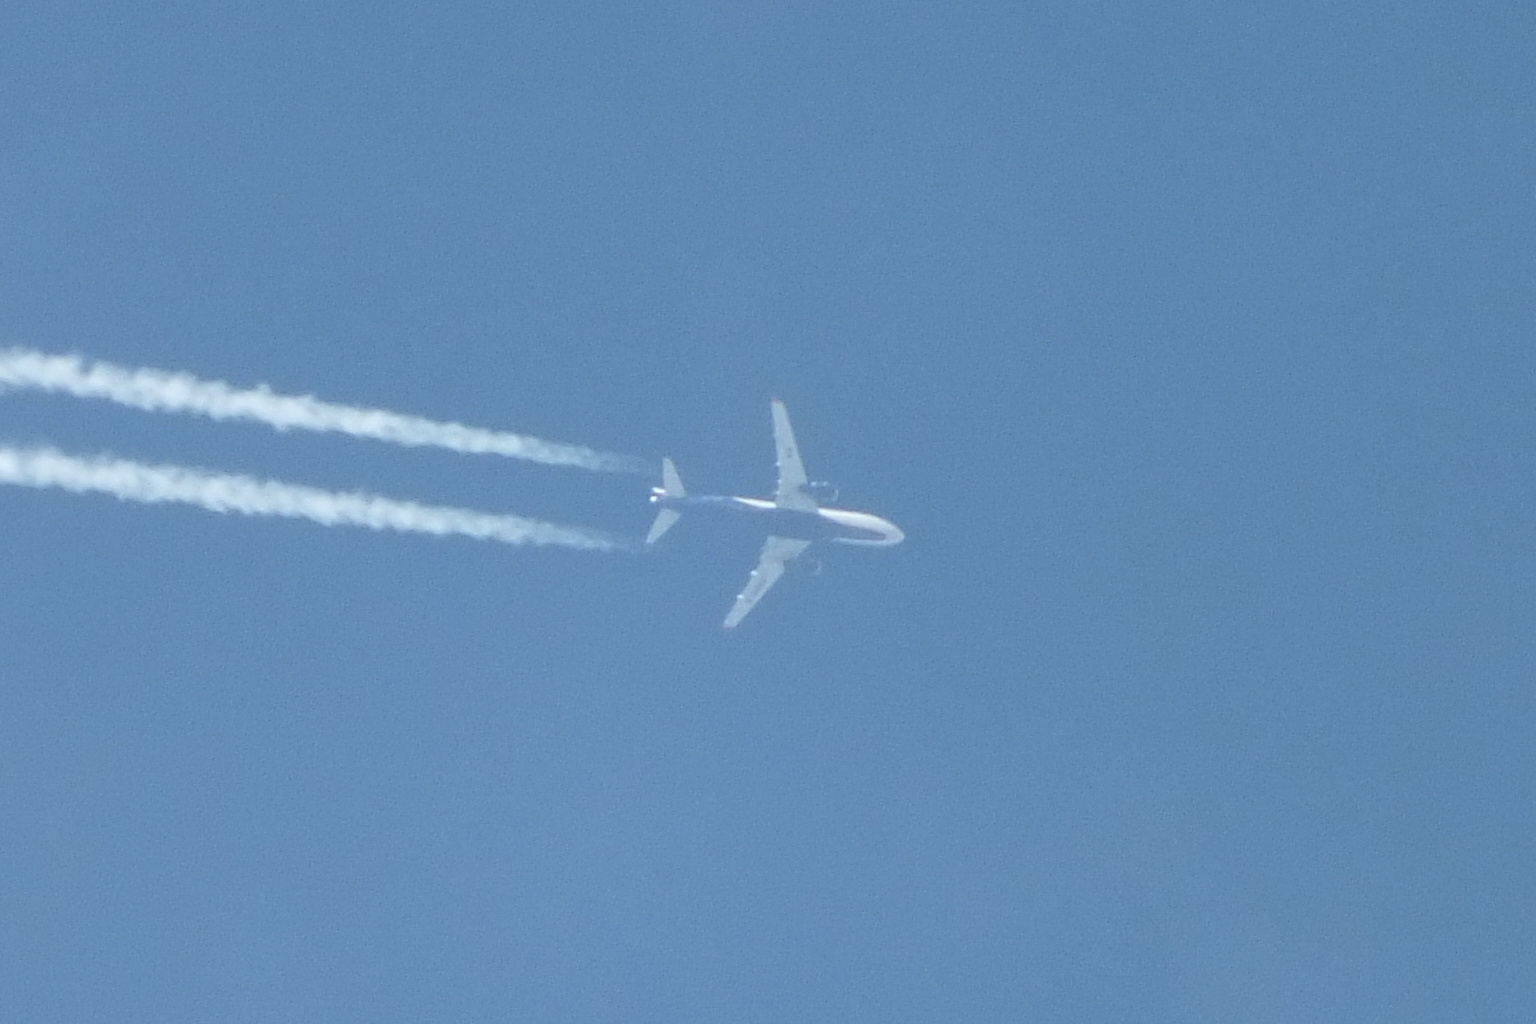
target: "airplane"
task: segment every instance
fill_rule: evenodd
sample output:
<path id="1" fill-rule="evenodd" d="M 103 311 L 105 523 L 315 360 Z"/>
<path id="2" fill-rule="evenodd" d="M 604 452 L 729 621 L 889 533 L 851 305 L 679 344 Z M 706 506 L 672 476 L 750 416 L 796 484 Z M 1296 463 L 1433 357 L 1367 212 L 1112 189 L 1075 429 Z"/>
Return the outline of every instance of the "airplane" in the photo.
<path id="1" fill-rule="evenodd" d="M 755 520 L 769 531 L 755 569 L 724 620 L 724 629 L 734 629 L 783 575 L 786 565 L 803 554 L 814 542 L 822 541 L 868 547 L 891 547 L 904 541 L 904 532 L 887 520 L 866 512 L 823 507 L 819 500 L 836 500 L 836 494 L 828 485 L 809 482 L 783 401 L 774 398 L 771 405 L 778 473 L 777 489 L 772 499 L 733 496 L 688 494 L 670 457 L 663 459 L 663 485 L 652 489 L 649 501 L 660 508 L 646 538 L 646 545 L 655 544 L 678 520 L 684 511 Z"/>

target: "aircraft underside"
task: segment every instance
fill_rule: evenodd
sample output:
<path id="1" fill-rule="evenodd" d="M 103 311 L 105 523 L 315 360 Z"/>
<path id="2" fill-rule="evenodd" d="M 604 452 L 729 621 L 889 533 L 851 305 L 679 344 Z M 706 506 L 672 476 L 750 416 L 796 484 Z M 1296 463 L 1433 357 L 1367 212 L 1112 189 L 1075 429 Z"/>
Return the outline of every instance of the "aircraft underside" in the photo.
<path id="1" fill-rule="evenodd" d="M 662 505 L 682 512 L 697 513 L 746 522 L 773 535 L 811 541 L 852 541 L 869 543 L 882 541 L 884 534 L 836 522 L 822 514 L 825 510 L 810 511 L 778 508 L 765 500 L 726 496 L 702 495 L 666 501 Z"/>
<path id="2" fill-rule="evenodd" d="M 870 547 L 889 547 L 903 542 L 904 534 L 895 524 L 871 513 L 823 507 L 819 500 L 833 500 L 832 490 L 808 480 L 783 403 L 775 398 L 771 404 L 779 478 L 773 499 L 688 494 L 671 458 L 663 459 L 661 486 L 652 488 L 650 502 L 659 509 L 644 542 L 654 544 L 674 526 L 685 512 L 751 524 L 756 530 L 767 534 L 756 567 L 724 620 L 724 628 L 734 629 L 784 573 L 787 565 L 803 555 L 815 541 Z"/>

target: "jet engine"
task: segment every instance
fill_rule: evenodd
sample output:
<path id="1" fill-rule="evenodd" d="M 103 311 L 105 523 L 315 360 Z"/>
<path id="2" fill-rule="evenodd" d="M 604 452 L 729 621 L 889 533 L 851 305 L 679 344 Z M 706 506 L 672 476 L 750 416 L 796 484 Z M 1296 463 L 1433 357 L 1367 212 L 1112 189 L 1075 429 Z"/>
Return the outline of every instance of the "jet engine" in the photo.
<path id="1" fill-rule="evenodd" d="M 804 488 L 805 492 L 819 504 L 828 504 L 838 499 L 839 491 L 837 485 L 824 481 L 813 481 L 806 484 Z"/>
<path id="2" fill-rule="evenodd" d="M 790 570 L 796 575 L 813 577 L 821 575 L 825 567 L 824 563 L 820 558 L 807 554 L 802 554 L 800 557 L 789 563 L 786 568 Z"/>

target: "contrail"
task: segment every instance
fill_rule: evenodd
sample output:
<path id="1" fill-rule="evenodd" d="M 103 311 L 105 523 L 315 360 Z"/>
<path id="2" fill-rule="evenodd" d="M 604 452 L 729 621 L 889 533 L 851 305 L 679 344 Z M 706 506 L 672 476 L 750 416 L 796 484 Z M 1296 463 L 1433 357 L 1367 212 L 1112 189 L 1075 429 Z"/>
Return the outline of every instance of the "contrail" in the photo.
<path id="1" fill-rule="evenodd" d="M 536 438 L 380 410 L 329 403 L 310 396 L 291 396 L 274 393 L 264 385 L 244 390 L 219 381 L 205 381 L 187 374 L 146 368 L 132 369 L 72 356 L 58 356 L 22 349 L 0 350 L 0 389 L 21 388 L 110 401 L 146 411 L 185 413 L 220 420 L 243 420 L 261 422 L 283 432 L 289 429 L 336 433 L 412 446 L 433 446 L 465 453 L 494 454 L 556 466 L 568 466 L 603 472 L 648 473 L 652 468 L 642 460 Z"/>
<path id="2" fill-rule="evenodd" d="M 443 536 L 455 535 L 516 545 L 554 545 L 597 551 L 621 550 L 623 544 L 599 534 L 520 517 L 402 501 L 364 493 L 343 493 L 238 475 L 218 474 L 184 467 L 146 464 L 106 457 L 78 458 L 47 448 L 24 449 L 0 445 L 0 483 L 40 488 L 60 488 L 78 493 L 102 493 L 133 502 L 189 504 L 214 512 L 303 519 L 329 526 L 342 525 Z"/>

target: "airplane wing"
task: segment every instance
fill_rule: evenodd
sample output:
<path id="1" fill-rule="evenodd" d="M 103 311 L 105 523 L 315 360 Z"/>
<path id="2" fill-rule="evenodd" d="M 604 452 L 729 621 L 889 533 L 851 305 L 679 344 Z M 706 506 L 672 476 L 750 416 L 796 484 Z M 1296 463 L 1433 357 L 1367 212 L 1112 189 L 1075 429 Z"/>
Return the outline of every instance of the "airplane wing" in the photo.
<path id="1" fill-rule="evenodd" d="M 724 622 L 724 628 L 734 628 L 752 609 L 782 575 L 788 562 L 799 556 L 810 545 L 810 541 L 769 536 L 764 544 L 757 567 L 752 572 L 745 588 L 738 596 Z"/>
<path id="2" fill-rule="evenodd" d="M 772 413 L 778 469 L 778 482 L 774 501 L 780 508 L 814 511 L 818 508 L 817 502 L 806 492 L 807 477 L 791 427 L 786 407 L 780 399 L 772 399 Z"/>

